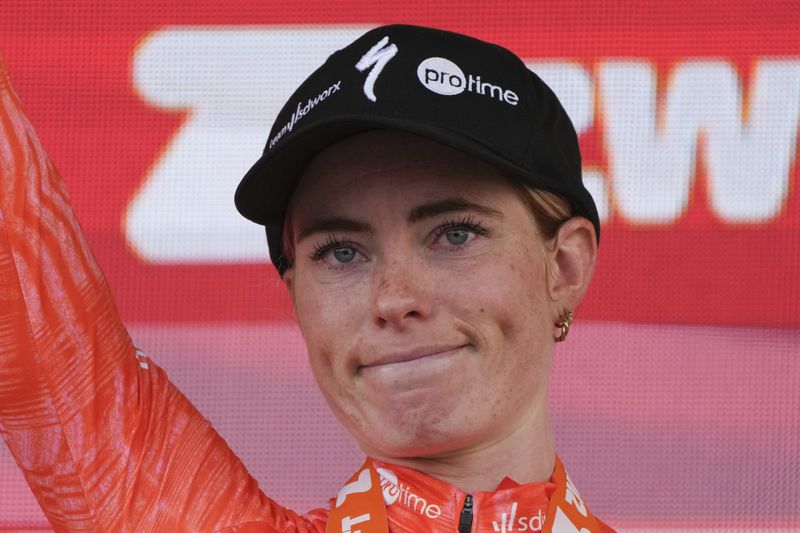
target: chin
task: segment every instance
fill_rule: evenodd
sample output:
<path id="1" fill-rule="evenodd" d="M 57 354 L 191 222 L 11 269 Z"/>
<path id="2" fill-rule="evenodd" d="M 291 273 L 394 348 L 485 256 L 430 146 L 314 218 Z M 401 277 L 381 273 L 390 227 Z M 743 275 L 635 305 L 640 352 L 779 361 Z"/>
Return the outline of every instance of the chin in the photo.
<path id="1" fill-rule="evenodd" d="M 386 458 L 399 458 L 430 457 L 444 455 L 468 447 L 475 439 L 475 428 L 465 424 L 462 416 L 452 412 L 438 414 L 425 406 L 421 406 L 413 412 L 405 412 L 396 417 L 383 417 L 376 423 L 361 435 L 354 435 L 358 441 L 361 448 L 370 455 Z"/>

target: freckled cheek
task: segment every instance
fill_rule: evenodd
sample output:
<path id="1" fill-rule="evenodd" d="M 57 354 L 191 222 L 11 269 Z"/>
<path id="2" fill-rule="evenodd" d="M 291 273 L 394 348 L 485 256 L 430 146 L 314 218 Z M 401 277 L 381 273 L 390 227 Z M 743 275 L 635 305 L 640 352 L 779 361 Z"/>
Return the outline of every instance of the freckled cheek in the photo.
<path id="1" fill-rule="evenodd" d="M 466 293 L 465 307 L 474 311 L 477 320 L 484 322 L 492 322 L 503 331 L 513 331 L 529 322 L 530 317 L 540 313 L 544 301 L 539 293 L 546 290 L 541 282 L 531 278 L 537 274 L 512 262 L 495 264 L 482 275 L 477 277 L 471 284 L 473 288 Z M 542 281 L 545 275 L 541 273 Z"/>
<path id="2" fill-rule="evenodd" d="M 357 295 L 343 294 L 338 291 L 320 290 L 299 293 L 296 302 L 296 312 L 309 352 L 310 363 L 319 380 L 345 379 L 348 369 L 345 365 L 348 356 L 352 351 L 353 343 L 359 333 L 358 326 L 364 313 L 354 308 L 353 302 L 364 301 Z"/>
<path id="3" fill-rule="evenodd" d="M 352 377 L 341 364 L 337 364 L 337 347 L 328 347 L 321 349 L 317 346 L 309 346 L 309 360 L 312 372 L 323 395 L 330 406 L 341 420 L 355 418 L 351 413 L 354 403 Z"/>
<path id="4" fill-rule="evenodd" d="M 544 285 L 544 272 L 519 263 L 517 259 L 505 262 L 498 262 L 485 271 L 482 282 L 473 283 L 475 289 L 465 294 L 469 299 L 463 300 L 462 314 L 481 336 L 481 362 L 476 368 L 481 374 L 481 385 L 471 394 L 482 404 L 478 407 L 493 416 L 502 417 L 505 411 L 514 410 L 523 390 L 530 392 L 531 376 L 539 372 L 534 368 L 542 366 L 536 361 L 539 351 L 536 347 L 545 345 L 544 335 L 549 331 L 543 324 L 546 313 L 546 289 Z"/>
<path id="5" fill-rule="evenodd" d="M 295 307 L 298 319 L 304 327 L 321 329 L 335 329 L 340 326 L 336 322 L 342 322 L 354 313 L 355 304 L 364 300 L 359 293 L 359 287 L 348 284 L 334 282 L 320 283 L 310 276 L 306 276 L 297 283 L 295 293 Z"/>

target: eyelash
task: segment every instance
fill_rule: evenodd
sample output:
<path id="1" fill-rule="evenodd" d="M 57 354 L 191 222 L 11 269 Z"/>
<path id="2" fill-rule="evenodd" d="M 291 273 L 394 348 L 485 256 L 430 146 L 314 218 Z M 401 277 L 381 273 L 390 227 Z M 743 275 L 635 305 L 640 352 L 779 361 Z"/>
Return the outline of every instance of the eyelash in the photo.
<path id="1" fill-rule="evenodd" d="M 310 257 L 312 261 L 318 261 L 322 260 L 326 253 L 334 248 L 347 247 L 351 247 L 355 248 L 356 246 L 355 242 L 347 238 L 339 239 L 332 234 L 327 236 L 324 241 L 315 245 Z"/>
<path id="2" fill-rule="evenodd" d="M 436 240 L 449 231 L 454 230 L 464 229 L 473 233 L 477 236 L 485 236 L 489 234 L 489 232 L 486 228 L 476 221 L 472 215 L 467 215 L 456 219 L 446 219 L 436 230 Z"/>
<path id="3" fill-rule="evenodd" d="M 478 236 L 485 236 L 489 234 L 488 230 L 475 220 L 472 215 L 467 215 L 462 217 L 453 219 L 447 219 L 434 230 L 435 240 L 436 241 L 449 231 L 463 229 L 473 233 Z M 325 240 L 315 245 L 310 256 L 311 260 L 317 262 L 322 260 L 329 251 L 336 248 L 349 247 L 356 248 L 357 246 L 355 242 L 347 238 L 337 238 L 334 234 L 329 234 Z"/>

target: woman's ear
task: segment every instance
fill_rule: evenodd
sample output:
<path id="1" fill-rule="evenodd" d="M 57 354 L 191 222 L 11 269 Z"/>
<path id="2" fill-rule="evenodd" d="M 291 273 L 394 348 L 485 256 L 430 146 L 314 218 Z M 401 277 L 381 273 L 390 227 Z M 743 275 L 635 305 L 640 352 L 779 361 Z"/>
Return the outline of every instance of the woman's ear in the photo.
<path id="1" fill-rule="evenodd" d="M 594 271 L 597 251 L 597 241 L 594 227 L 588 219 L 577 216 L 569 219 L 561 225 L 554 239 L 550 254 L 552 270 L 551 275 L 548 281 L 551 296 L 558 302 L 558 313 L 564 308 L 574 310 L 587 291 Z"/>

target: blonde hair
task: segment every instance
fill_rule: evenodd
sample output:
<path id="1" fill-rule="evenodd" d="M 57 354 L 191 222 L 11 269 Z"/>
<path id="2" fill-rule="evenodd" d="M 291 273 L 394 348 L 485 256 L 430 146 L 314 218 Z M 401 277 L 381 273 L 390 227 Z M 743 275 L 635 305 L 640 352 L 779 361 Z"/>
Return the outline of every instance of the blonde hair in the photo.
<path id="1" fill-rule="evenodd" d="M 559 194 L 529 186 L 513 178 L 510 182 L 535 219 L 539 229 L 545 240 L 552 240 L 556 235 L 560 226 L 575 214 L 571 204 L 566 198 Z"/>

